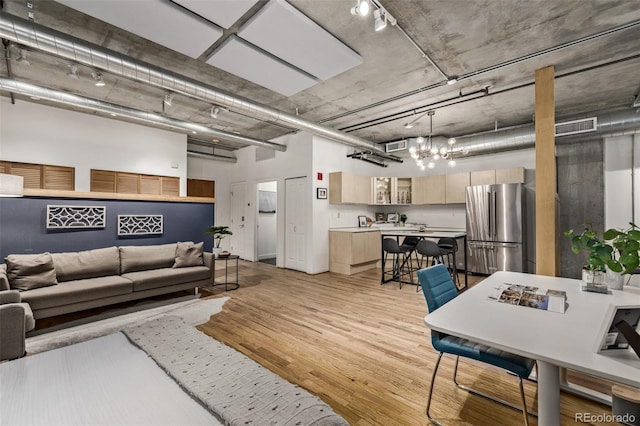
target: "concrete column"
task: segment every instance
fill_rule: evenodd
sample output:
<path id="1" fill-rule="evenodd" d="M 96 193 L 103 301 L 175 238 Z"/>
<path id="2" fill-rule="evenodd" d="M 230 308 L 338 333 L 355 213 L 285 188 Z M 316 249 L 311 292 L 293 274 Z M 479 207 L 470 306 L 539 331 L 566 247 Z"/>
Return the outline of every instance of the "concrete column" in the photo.
<path id="1" fill-rule="evenodd" d="M 556 195 L 557 185 L 554 126 L 555 122 L 554 71 L 553 65 L 535 71 L 535 129 L 536 139 L 535 143 L 536 157 L 536 190 L 535 194 L 536 222 L 536 273 L 544 275 L 557 276 L 559 272 L 558 228 Z"/>

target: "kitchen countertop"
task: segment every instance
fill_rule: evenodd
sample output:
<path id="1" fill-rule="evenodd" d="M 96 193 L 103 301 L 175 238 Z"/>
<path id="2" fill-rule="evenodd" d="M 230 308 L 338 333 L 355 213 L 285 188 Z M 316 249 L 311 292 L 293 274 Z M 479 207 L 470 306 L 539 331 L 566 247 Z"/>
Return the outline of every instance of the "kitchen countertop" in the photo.
<path id="1" fill-rule="evenodd" d="M 382 234 L 389 233 L 398 233 L 402 234 L 407 233 L 413 233 L 411 234 L 420 233 L 423 237 L 428 237 L 432 234 L 437 234 L 440 236 L 448 236 L 454 238 L 461 236 L 466 233 L 466 229 L 456 228 L 434 227 L 428 227 L 421 232 L 419 227 L 410 225 L 402 227 L 400 226 L 394 226 L 391 224 L 375 224 L 371 227 L 356 227 L 334 228 L 330 228 L 329 231 L 338 232 L 349 232 L 353 233 L 368 232 L 381 232 Z"/>

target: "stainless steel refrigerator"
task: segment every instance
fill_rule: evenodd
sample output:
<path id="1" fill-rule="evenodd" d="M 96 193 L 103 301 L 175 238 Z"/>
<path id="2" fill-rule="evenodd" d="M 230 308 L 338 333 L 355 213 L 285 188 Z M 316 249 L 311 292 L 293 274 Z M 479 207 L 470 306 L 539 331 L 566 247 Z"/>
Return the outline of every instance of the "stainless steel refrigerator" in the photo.
<path id="1" fill-rule="evenodd" d="M 503 271 L 526 272 L 525 215 L 525 202 L 523 186 L 519 183 L 505 184 L 468 186 L 466 192 L 466 224 L 468 247 L 468 271 L 484 274 L 491 274 L 497 271 Z"/>

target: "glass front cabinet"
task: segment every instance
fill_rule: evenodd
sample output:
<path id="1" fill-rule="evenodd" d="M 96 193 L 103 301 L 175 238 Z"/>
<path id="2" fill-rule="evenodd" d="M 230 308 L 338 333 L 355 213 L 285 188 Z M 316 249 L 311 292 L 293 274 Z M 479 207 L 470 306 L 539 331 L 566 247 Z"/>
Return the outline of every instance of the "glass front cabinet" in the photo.
<path id="1" fill-rule="evenodd" d="M 391 205 L 404 204 L 411 204 L 411 178 L 383 177 L 372 177 L 372 196 L 373 204 L 378 205 L 382 205 L 387 204 Z"/>

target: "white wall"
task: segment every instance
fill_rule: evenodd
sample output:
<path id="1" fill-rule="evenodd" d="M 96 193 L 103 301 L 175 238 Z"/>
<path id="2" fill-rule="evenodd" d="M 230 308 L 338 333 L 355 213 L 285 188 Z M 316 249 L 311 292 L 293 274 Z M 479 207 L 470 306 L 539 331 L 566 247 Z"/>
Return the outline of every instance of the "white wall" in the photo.
<path id="1" fill-rule="evenodd" d="M 10 161 L 49 164 L 74 167 L 76 191 L 90 191 L 90 168 L 177 177 L 181 179 L 180 195 L 186 195 L 187 160 L 186 155 L 186 135 L 166 131 L 83 113 L 76 112 L 19 100 L 15 104 L 11 104 L 9 98 L 0 97 L 0 159 Z M 172 164 L 178 167 L 173 169 Z"/>

